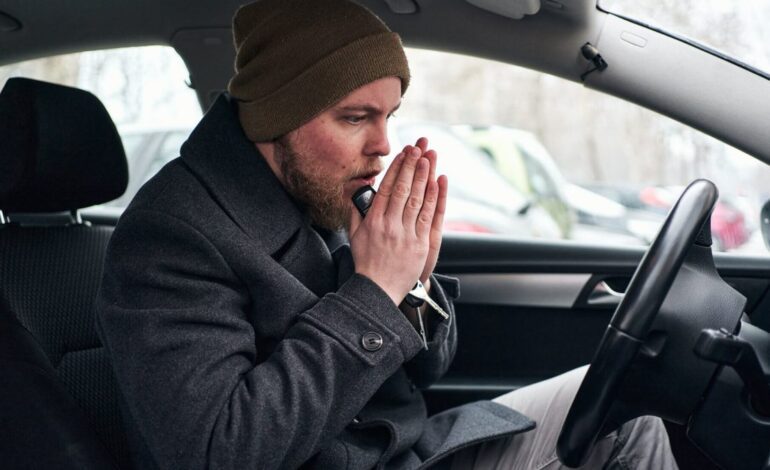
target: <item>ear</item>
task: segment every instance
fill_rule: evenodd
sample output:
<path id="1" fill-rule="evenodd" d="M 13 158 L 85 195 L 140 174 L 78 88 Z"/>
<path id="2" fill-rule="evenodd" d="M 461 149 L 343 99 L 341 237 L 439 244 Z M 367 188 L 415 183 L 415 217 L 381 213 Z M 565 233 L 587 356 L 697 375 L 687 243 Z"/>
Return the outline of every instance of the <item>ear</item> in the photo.
<path id="1" fill-rule="evenodd" d="M 283 183 L 282 175 L 280 169 L 280 164 L 276 157 L 276 141 L 271 141 L 269 142 L 258 142 L 254 144 L 258 152 L 265 160 L 278 179 Z"/>

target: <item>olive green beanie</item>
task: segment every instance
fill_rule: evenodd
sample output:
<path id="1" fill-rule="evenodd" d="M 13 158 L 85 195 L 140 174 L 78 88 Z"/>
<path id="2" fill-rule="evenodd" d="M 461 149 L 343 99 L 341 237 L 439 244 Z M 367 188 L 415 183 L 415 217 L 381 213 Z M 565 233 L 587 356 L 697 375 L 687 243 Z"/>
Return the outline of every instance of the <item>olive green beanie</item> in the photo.
<path id="1" fill-rule="evenodd" d="M 399 36 L 389 30 L 383 22 L 366 8 L 347 0 L 260 0 L 240 8 L 233 18 L 233 33 L 236 52 L 235 73 L 228 86 L 229 94 L 238 101 L 239 119 L 248 138 L 256 143 L 270 141 L 299 127 L 361 86 L 381 78 L 392 76 L 402 79 L 402 95 L 410 80 L 407 62 Z"/>

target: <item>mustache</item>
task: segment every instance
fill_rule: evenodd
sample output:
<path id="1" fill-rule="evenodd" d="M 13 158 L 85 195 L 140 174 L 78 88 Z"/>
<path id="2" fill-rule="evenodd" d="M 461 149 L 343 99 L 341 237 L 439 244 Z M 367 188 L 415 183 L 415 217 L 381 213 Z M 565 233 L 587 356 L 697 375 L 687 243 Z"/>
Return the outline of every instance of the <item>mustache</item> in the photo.
<path id="1" fill-rule="evenodd" d="M 350 179 L 354 179 L 361 178 L 366 179 L 375 177 L 380 174 L 383 170 L 383 166 L 380 164 L 368 168 L 357 171 L 352 175 Z"/>

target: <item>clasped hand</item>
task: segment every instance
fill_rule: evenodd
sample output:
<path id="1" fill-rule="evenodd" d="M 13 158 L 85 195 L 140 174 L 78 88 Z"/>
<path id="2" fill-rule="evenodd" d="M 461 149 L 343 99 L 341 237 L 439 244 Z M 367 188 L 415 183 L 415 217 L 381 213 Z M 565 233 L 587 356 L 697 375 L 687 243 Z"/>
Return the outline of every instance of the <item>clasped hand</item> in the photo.
<path id="1" fill-rule="evenodd" d="M 419 278 L 429 289 L 429 277 L 435 268 L 441 243 L 443 220 L 446 206 L 447 180 L 445 176 L 435 177 L 437 156 L 436 151 L 427 149 L 428 140 L 420 137 L 415 146 L 407 146 L 395 158 L 385 174 L 365 219 L 351 206 L 350 245 L 357 272 L 368 277 L 385 291 L 398 306 Z"/>

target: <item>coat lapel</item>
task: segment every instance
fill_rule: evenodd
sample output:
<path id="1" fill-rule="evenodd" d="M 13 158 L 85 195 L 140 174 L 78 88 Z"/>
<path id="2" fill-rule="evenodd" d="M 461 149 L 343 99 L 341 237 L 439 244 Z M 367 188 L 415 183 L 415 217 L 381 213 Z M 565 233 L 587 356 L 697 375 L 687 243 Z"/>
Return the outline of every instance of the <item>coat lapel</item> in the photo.
<path id="1" fill-rule="evenodd" d="M 331 254 L 334 263 L 337 268 L 337 289 L 354 273 L 355 268 L 348 239 L 345 233 L 339 232 L 332 232 L 327 230 L 317 229 L 326 244 Z"/>
<path id="2" fill-rule="evenodd" d="M 228 96 L 223 94 L 215 102 L 183 145 L 181 151 L 182 159 L 196 175 L 213 197 L 244 232 L 263 246 L 266 251 L 272 254 L 281 249 L 303 224 L 303 215 L 284 189 L 252 142 L 247 139 L 237 118 L 234 106 Z"/>
<path id="3" fill-rule="evenodd" d="M 215 102 L 183 145 L 181 151 L 182 159 L 227 214 L 253 242 L 258 244 L 268 253 L 305 288 L 305 293 L 320 297 L 335 288 L 337 283 L 336 269 L 325 241 L 310 225 L 306 215 L 301 211 L 283 187 L 253 143 L 247 139 L 237 118 L 236 105 L 224 93 Z"/>

